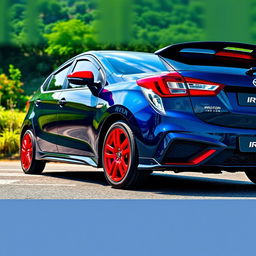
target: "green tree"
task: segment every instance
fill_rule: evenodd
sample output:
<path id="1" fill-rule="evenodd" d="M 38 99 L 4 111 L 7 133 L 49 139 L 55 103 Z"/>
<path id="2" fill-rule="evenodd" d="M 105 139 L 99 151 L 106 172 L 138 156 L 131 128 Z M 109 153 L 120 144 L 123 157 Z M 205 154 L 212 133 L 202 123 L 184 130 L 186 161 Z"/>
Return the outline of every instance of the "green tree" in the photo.
<path id="1" fill-rule="evenodd" d="M 20 69 L 23 75 L 24 89 L 26 94 L 32 94 L 40 85 L 48 74 L 57 66 L 69 58 L 84 51 L 97 49 L 128 50 L 132 50 L 153 52 L 163 46 L 179 42 L 199 40 L 203 39 L 204 23 L 204 11 L 205 1 L 199 0 L 137 0 L 132 2 L 132 24 L 128 31 L 121 30 L 122 37 L 130 33 L 129 39 L 124 40 L 114 41 L 112 35 L 109 40 L 99 42 L 97 35 L 99 31 L 99 23 L 101 12 L 98 4 L 101 0 L 10 0 L 11 5 L 9 12 L 10 29 L 10 40 L 14 46 L 0 47 L 0 67 L 6 75 L 8 72 L 9 64 L 13 63 Z M 253 20 L 255 20 L 255 8 L 252 8 Z M 251 26 L 256 39 L 256 31 L 255 26 Z M 109 22 L 112 17 L 107 16 L 106 22 Z M 117 21 L 113 24 L 122 24 Z M 113 11 L 118 11 L 114 7 Z M 109 26 L 111 31 L 113 27 Z M 105 0 L 108 5 L 109 1 Z M 107 35 L 112 34 L 107 32 Z"/>
<path id="2" fill-rule="evenodd" d="M 63 56 L 66 58 L 82 52 L 96 47 L 96 42 L 95 37 L 92 30 L 92 26 L 86 24 L 79 20 L 75 19 L 70 19 L 72 20 L 57 22 L 51 27 L 50 32 L 44 35 L 48 42 L 48 46 L 45 51 L 50 55 L 57 56 Z"/>
<path id="3" fill-rule="evenodd" d="M 159 36 L 157 42 L 158 47 L 163 47 L 169 44 L 184 42 L 195 41 L 199 41 L 204 39 L 204 35 L 203 30 L 197 27 L 196 24 L 190 21 L 185 21 L 184 23 L 172 25 L 167 28 L 162 30 L 158 32 Z"/>
<path id="4" fill-rule="evenodd" d="M 67 5 L 67 1 L 62 2 L 64 1 L 48 0 L 42 0 L 38 1 L 38 9 L 41 17 L 45 25 L 68 19 L 69 18 Z"/>

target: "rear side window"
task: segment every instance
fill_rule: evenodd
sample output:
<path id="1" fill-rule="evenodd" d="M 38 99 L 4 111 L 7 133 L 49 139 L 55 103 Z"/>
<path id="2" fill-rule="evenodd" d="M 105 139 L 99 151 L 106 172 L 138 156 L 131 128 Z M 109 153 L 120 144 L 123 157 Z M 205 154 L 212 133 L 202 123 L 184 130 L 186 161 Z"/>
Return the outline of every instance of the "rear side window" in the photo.
<path id="1" fill-rule="evenodd" d="M 63 69 L 59 71 L 53 75 L 51 80 L 47 88 L 47 91 L 58 90 L 62 89 L 62 87 L 66 78 L 70 65 L 68 66 L 67 66 Z"/>
<path id="2" fill-rule="evenodd" d="M 159 57 L 153 54 L 141 53 L 133 53 L 122 52 L 118 53 L 113 53 L 115 54 L 110 53 L 105 55 L 105 57 L 116 71 L 116 73 L 123 74 L 132 74 L 147 73 L 154 72 L 167 71 L 167 68 L 162 61 L 161 61 Z"/>

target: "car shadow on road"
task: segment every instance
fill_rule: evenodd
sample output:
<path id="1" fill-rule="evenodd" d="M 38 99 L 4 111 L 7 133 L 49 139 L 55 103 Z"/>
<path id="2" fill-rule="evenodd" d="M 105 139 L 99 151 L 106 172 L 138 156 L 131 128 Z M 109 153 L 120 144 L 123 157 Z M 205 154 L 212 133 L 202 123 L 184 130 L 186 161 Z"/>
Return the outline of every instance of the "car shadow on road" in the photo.
<path id="1" fill-rule="evenodd" d="M 207 197 L 215 197 L 219 198 L 232 197 L 256 198 L 256 185 L 248 181 L 242 181 L 223 179 L 219 178 L 199 177 L 194 177 L 183 175 L 157 174 L 153 174 L 148 179 L 144 185 L 145 185 L 142 190 L 145 191 L 155 192 L 155 193 L 168 195 L 179 196 Z"/>
<path id="2" fill-rule="evenodd" d="M 140 188 L 132 189 L 133 191 L 144 192 L 148 192 L 165 195 L 176 196 L 209 197 L 222 197 L 220 198 L 231 197 L 235 198 L 237 197 L 252 198 L 256 197 L 256 185 L 248 181 L 241 181 L 224 179 L 220 179 L 205 177 L 193 177 L 184 175 L 170 174 L 160 174 L 158 173 L 150 175 L 139 187 Z M 54 172 L 44 173 L 45 176 L 49 176 L 53 177 L 66 179 L 103 185 L 106 186 L 108 185 L 105 179 L 103 172 L 90 172 L 86 171 L 84 172 Z"/>
<path id="3" fill-rule="evenodd" d="M 46 172 L 42 174 L 45 176 L 53 177 L 57 178 L 61 178 L 69 180 L 92 183 L 106 186 L 108 185 L 105 179 L 104 174 L 103 172 L 93 171 L 84 171 L 86 172 L 79 171 L 75 171 L 71 172 L 68 171 L 64 172 Z"/>

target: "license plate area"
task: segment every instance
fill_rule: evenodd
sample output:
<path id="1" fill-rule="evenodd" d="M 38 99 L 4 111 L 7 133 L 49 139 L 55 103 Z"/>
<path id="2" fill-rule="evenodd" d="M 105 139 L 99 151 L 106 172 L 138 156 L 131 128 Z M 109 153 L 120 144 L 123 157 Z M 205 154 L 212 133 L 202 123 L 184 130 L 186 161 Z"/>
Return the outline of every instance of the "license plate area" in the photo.
<path id="1" fill-rule="evenodd" d="M 254 93 L 237 93 L 238 99 L 238 104 L 241 106 L 243 106 L 256 107 L 256 94 Z"/>
<path id="2" fill-rule="evenodd" d="M 241 152 L 256 152 L 256 136 L 243 136 L 239 138 L 239 148 Z"/>

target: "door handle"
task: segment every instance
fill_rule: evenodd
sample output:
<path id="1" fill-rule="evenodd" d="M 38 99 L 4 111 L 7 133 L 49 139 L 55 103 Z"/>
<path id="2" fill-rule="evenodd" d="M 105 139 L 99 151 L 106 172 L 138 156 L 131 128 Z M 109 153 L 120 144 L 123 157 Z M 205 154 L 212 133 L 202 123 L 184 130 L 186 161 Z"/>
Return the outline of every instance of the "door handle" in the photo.
<path id="1" fill-rule="evenodd" d="M 65 98 L 63 98 L 59 100 L 58 103 L 61 108 L 63 106 L 67 103 Z"/>
<path id="2" fill-rule="evenodd" d="M 35 102 L 35 105 L 38 106 L 39 106 L 39 105 L 41 102 L 40 98 L 39 100 L 38 98 Z"/>

